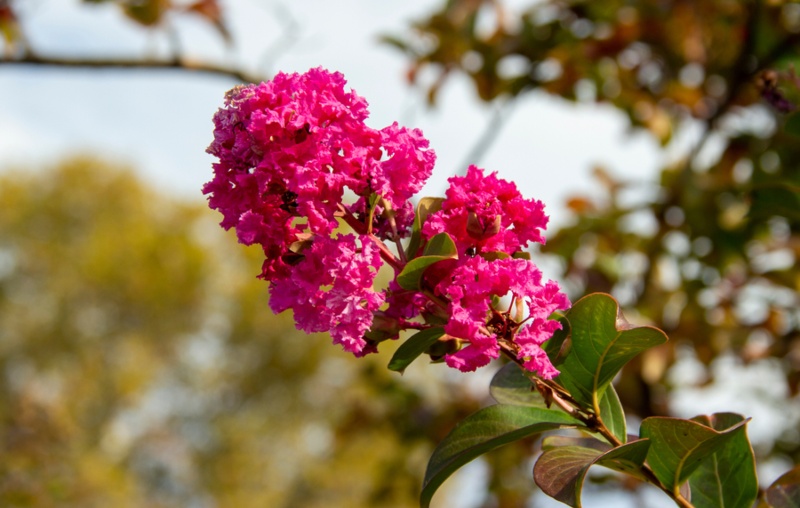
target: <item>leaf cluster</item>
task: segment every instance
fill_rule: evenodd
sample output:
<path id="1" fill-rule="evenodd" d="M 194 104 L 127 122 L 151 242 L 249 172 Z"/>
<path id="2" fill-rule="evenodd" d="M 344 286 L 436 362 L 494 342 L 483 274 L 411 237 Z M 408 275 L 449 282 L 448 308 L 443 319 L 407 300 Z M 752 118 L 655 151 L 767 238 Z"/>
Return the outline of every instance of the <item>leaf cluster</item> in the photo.
<path id="1" fill-rule="evenodd" d="M 718 413 L 689 420 L 652 416 L 641 421 L 638 436 L 627 435 L 625 414 L 611 382 L 626 362 L 643 351 L 667 341 L 662 331 L 647 327 L 632 327 L 620 319 L 617 303 L 609 295 L 595 294 L 581 299 L 563 318 L 569 332 L 553 338 L 548 351 L 561 370 L 557 385 L 550 386 L 524 372 L 515 363 L 509 363 L 498 372 L 492 381 L 491 392 L 498 404 L 484 408 L 466 418 L 439 444 L 429 462 L 421 497 L 421 506 L 427 507 L 438 487 L 459 467 L 479 456 L 501 446 L 550 431 L 561 430 L 558 435 L 543 437 L 540 454 L 533 469 L 533 479 L 545 493 L 572 507 L 582 507 L 581 497 L 589 469 L 597 465 L 659 487 L 680 506 L 750 508 L 759 494 L 754 455 L 746 433 L 747 418 L 733 413 Z M 762 506 L 793 507 L 800 501 L 793 478 L 798 474 L 795 469 L 777 481 L 761 495 Z"/>

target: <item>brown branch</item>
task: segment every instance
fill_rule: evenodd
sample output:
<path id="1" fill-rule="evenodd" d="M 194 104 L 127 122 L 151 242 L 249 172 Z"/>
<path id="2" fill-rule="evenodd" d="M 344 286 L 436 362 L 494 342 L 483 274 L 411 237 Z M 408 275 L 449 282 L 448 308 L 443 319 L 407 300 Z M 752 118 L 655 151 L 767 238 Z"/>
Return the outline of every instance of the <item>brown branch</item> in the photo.
<path id="1" fill-rule="evenodd" d="M 198 62 L 187 60 L 155 60 L 139 58 L 89 58 L 47 57 L 31 55 L 26 55 L 20 58 L 8 59 L 0 59 L 0 66 L 37 66 L 94 69 L 139 69 L 162 70 L 175 70 L 187 72 L 221 76 L 231 78 L 237 82 L 250 83 L 256 83 L 261 81 L 265 78 L 252 75 L 238 68 L 211 64 L 206 62 Z"/>

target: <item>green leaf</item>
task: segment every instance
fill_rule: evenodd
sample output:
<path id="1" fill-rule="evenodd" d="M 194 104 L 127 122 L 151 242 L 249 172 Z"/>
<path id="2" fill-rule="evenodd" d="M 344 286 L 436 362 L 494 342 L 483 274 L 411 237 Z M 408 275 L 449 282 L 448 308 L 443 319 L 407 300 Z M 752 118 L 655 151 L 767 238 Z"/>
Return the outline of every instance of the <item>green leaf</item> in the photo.
<path id="1" fill-rule="evenodd" d="M 482 409 L 461 421 L 436 448 L 428 464 L 420 498 L 420 507 L 425 508 L 429 506 L 433 495 L 441 484 L 457 469 L 479 456 L 501 446 L 547 430 L 581 426 L 580 422 L 561 411 L 540 408 L 504 405 L 494 405 Z"/>
<path id="2" fill-rule="evenodd" d="M 439 211 L 444 200 L 443 198 L 424 197 L 418 202 L 415 212 L 415 216 L 410 241 L 406 251 L 407 258 L 410 259 L 415 257 L 421 245 L 421 230 L 428 216 Z"/>
<path id="3" fill-rule="evenodd" d="M 596 464 L 643 479 L 641 471 L 650 444 L 648 440 L 639 440 L 614 448 L 590 438 L 565 438 L 560 436 L 546 439 L 543 443 L 544 452 L 537 461 L 534 467 L 534 481 L 548 495 L 572 507 L 581 507 L 581 492 L 585 477 L 590 467 Z"/>
<path id="4" fill-rule="evenodd" d="M 438 341 L 439 338 L 444 335 L 444 330 L 438 326 L 420 331 L 409 338 L 396 350 L 388 365 L 388 369 L 402 373 L 406 367 Z"/>
<path id="5" fill-rule="evenodd" d="M 613 470 L 631 475 L 643 480 L 646 480 L 641 470 L 645 461 L 651 442 L 647 439 L 638 439 L 615 448 L 606 453 L 595 462 L 598 464 Z"/>
<path id="6" fill-rule="evenodd" d="M 614 387 L 609 384 L 599 402 L 599 412 L 601 420 L 604 424 L 621 443 L 626 443 L 627 439 L 627 432 L 625 416 L 621 403 Z"/>
<path id="7" fill-rule="evenodd" d="M 800 508 L 800 466 L 797 466 L 789 471 L 773 482 L 765 492 L 762 502 L 759 506 L 763 506 L 769 508 Z"/>
<path id="8" fill-rule="evenodd" d="M 522 369 L 515 363 L 511 362 L 502 367 L 495 375 L 492 380 L 490 386 L 490 394 L 498 403 L 503 404 L 545 408 L 546 406 L 544 399 L 540 393 L 534 388 L 531 381 L 524 373 Z"/>
<path id="9" fill-rule="evenodd" d="M 423 256 L 439 256 L 447 258 L 453 258 L 457 257 L 457 251 L 456 246 L 451 236 L 447 233 L 439 233 L 431 238 L 426 245 L 423 252 Z"/>
<path id="10" fill-rule="evenodd" d="M 613 378 L 626 363 L 643 351 L 652 347 L 666 342 L 667 338 L 663 331 L 648 326 L 633 327 L 626 322 L 619 312 L 619 306 L 614 298 L 606 294 L 596 293 L 580 299 L 565 315 L 571 327 L 570 348 L 562 363 L 555 366 L 562 372 L 557 379 L 571 394 L 577 400 L 590 406 L 599 414 L 599 402 L 605 390 Z"/>
<path id="11" fill-rule="evenodd" d="M 747 436 L 745 425 L 739 425 L 732 433 L 733 435 L 723 448 L 714 453 L 707 461 L 703 461 L 695 472 L 688 478 L 691 489 L 692 504 L 697 508 L 751 508 L 758 495 L 758 484 L 753 451 Z M 698 416 L 692 420 L 719 431 L 724 431 L 746 420 L 741 415 L 730 413 L 718 413 L 710 416 Z"/>
<path id="12" fill-rule="evenodd" d="M 403 289 L 412 290 L 419 290 L 422 278 L 425 271 L 432 265 L 437 262 L 449 259 L 454 259 L 457 257 L 456 246 L 449 234 L 445 233 L 440 233 L 431 238 L 424 250 L 424 255 L 413 259 L 407 263 L 403 269 L 397 277 L 397 282 Z"/>
<path id="13" fill-rule="evenodd" d="M 690 475 L 700 467 L 702 462 L 709 459 L 737 436 L 747 421 L 742 421 L 721 433 L 709 427 L 690 420 L 662 417 L 652 417 L 644 420 L 641 425 L 640 434 L 642 438 L 649 438 L 652 442 L 647 457 L 647 461 L 656 476 L 667 489 L 677 494 L 681 485 Z"/>

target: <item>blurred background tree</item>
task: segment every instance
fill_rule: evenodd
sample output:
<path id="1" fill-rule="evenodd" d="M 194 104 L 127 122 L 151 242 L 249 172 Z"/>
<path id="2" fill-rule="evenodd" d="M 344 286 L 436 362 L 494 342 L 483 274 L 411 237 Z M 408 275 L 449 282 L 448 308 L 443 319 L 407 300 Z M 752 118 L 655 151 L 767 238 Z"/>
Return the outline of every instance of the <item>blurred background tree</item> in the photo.
<path id="1" fill-rule="evenodd" d="M 234 507 L 415 506 L 427 458 L 436 442 L 461 418 L 477 408 L 475 399 L 453 387 L 431 386 L 423 370 L 402 379 L 385 369 L 386 358 L 376 356 L 358 361 L 329 344 L 329 338 L 296 332 L 290 316 L 273 316 L 266 306 L 266 287 L 254 278 L 260 270 L 260 252 L 237 245 L 201 204 L 179 203 L 144 187 L 131 172 L 90 159 L 74 159 L 51 169 L 6 171 L 0 179 L 0 342 L 0 506 L 229 506 Z"/>
<path id="2" fill-rule="evenodd" d="M 594 176 L 602 192 L 593 197 L 577 196 L 568 203 L 574 215 L 571 224 L 550 236 L 544 251 L 559 259 L 572 298 L 594 291 L 610 292 L 620 300 L 630 321 L 649 321 L 667 332 L 672 341 L 632 364 L 617 386 L 625 407 L 642 417 L 674 411 L 674 388 L 714 383 L 715 366 L 726 360 L 740 370 L 758 361 L 781 373 L 788 386 L 745 386 L 751 393 L 779 393 L 778 438 L 757 447 L 760 457 L 781 456 L 796 464 L 800 458 L 800 436 L 797 431 L 798 390 L 800 382 L 800 156 L 800 114 L 796 113 L 800 92 L 795 67 L 800 61 L 800 3 L 787 1 L 668 0 L 583 1 L 544 0 L 515 9 L 498 0 L 449 0 L 431 15 L 414 24 L 409 33 L 385 38 L 409 56 L 409 80 L 425 88 L 432 105 L 453 73 L 468 76 L 481 100 L 513 105 L 515 99 L 529 93 L 546 93 L 558 100 L 612 105 L 627 116 L 633 129 L 648 132 L 671 152 L 673 161 L 657 175 L 642 175 L 646 184 L 618 180 L 609 169 L 596 168 Z M 674 364 L 707 366 L 684 380 Z"/>

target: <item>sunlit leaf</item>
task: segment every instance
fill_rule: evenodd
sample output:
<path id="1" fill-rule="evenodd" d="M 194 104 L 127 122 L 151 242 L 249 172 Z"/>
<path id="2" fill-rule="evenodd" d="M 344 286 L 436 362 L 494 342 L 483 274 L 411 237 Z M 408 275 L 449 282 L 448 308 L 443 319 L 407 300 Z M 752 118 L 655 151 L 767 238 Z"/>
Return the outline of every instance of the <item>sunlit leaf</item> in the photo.
<path id="1" fill-rule="evenodd" d="M 624 444 L 627 440 L 627 431 L 625 415 L 619 398 L 613 385 L 609 385 L 600 399 L 599 406 L 601 419 L 604 424 L 620 442 Z"/>
<path id="2" fill-rule="evenodd" d="M 579 422 L 562 411 L 531 407 L 495 405 L 483 409 L 462 420 L 453 430 L 437 447 L 428 463 L 420 499 L 420 507 L 427 508 L 435 492 L 444 481 L 459 468 L 479 456 L 491 450 L 535 434 L 554 429 L 580 426 Z"/>
<path id="3" fill-rule="evenodd" d="M 703 461 L 711 460 L 713 455 L 722 450 L 744 430 L 746 421 L 742 421 L 723 431 L 718 431 L 693 421 L 666 417 L 652 417 L 644 420 L 641 425 L 640 432 L 641 437 L 650 439 L 652 443 L 647 456 L 647 461 L 656 476 L 668 490 L 676 493 L 689 476 L 700 467 Z"/>
<path id="4" fill-rule="evenodd" d="M 606 388 L 614 377 L 627 362 L 646 349 L 666 342 L 667 336 L 660 330 L 649 326 L 637 327 L 631 326 L 620 317 L 618 303 L 609 294 L 593 294 L 580 299 L 565 315 L 570 324 L 570 349 L 562 363 L 555 366 L 562 372 L 557 380 L 567 388 L 575 399 L 592 407 L 599 412 L 599 402 Z"/>
<path id="5" fill-rule="evenodd" d="M 443 198 L 423 197 L 419 202 L 416 207 L 414 220 L 412 230 L 412 234 L 406 252 L 409 259 L 414 257 L 417 253 L 421 245 L 422 240 L 421 235 L 421 230 L 428 216 L 439 211 L 444 200 Z"/>
<path id="6" fill-rule="evenodd" d="M 724 447 L 715 452 L 709 459 L 702 462 L 696 471 L 689 476 L 689 482 L 691 489 L 691 500 L 695 508 L 751 508 L 758 494 L 758 486 L 753 451 L 747 436 L 745 425 L 736 429 L 733 436 Z M 719 431 L 724 431 L 744 421 L 744 417 L 731 413 L 719 413 L 709 416 L 698 416 L 692 420 Z"/>
<path id="7" fill-rule="evenodd" d="M 432 265 L 437 262 L 449 259 L 453 259 L 457 257 L 457 253 L 455 244 L 449 234 L 445 233 L 439 233 L 430 239 L 426 245 L 422 256 L 415 258 L 408 262 L 396 279 L 398 284 L 404 289 L 411 290 L 419 290 L 421 281 L 425 271 Z"/>

